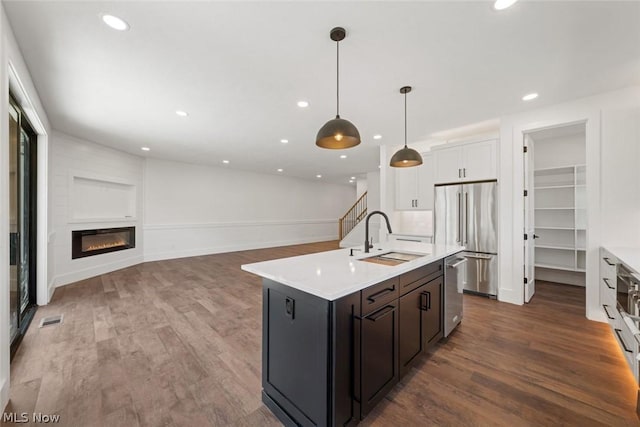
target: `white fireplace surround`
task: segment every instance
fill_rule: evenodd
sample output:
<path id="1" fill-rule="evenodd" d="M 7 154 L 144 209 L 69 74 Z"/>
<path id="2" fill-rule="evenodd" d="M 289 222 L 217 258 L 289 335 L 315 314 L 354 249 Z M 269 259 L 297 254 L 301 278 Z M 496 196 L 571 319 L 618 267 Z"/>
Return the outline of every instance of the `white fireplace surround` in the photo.
<path id="1" fill-rule="evenodd" d="M 132 182 L 115 177 L 96 174 L 89 174 L 78 171 L 71 171 L 69 175 L 69 223 L 82 223 L 102 221 L 107 222 L 132 221 L 136 219 L 136 199 L 137 193 L 136 185 Z"/>

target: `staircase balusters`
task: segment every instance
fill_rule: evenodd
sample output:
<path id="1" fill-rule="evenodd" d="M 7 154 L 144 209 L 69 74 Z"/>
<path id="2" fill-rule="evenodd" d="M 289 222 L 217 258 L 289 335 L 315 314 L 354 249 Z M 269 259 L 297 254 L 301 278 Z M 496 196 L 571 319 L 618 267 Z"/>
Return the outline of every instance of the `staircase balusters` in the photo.
<path id="1" fill-rule="evenodd" d="M 367 192 L 364 192 L 362 195 L 346 213 L 343 217 L 339 219 L 339 240 L 342 240 L 360 221 L 366 217 L 367 211 Z"/>

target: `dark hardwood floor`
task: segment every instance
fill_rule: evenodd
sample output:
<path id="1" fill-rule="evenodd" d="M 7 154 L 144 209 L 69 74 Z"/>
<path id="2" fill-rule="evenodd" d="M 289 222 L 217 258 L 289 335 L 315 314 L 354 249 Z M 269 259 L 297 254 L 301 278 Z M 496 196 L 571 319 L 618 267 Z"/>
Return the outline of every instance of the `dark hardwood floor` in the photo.
<path id="1" fill-rule="evenodd" d="M 62 426 L 262 426 L 281 425 L 260 402 L 261 318 L 261 279 L 240 270 L 241 264 L 337 248 L 337 242 L 318 243 L 147 263 L 57 289 L 50 305 L 40 308 L 13 362 L 11 372 L 11 402 L 5 411 L 60 414 Z M 640 425 L 635 410 L 637 386 L 607 325 L 584 319 L 584 289 L 541 283 L 531 304 L 518 306 L 465 295 L 463 323 L 447 341 L 437 345 L 363 422 L 364 426 L 428 425 L 527 426 L 556 425 L 595 426 Z M 37 329 L 40 317 L 64 313 L 64 324 Z"/>

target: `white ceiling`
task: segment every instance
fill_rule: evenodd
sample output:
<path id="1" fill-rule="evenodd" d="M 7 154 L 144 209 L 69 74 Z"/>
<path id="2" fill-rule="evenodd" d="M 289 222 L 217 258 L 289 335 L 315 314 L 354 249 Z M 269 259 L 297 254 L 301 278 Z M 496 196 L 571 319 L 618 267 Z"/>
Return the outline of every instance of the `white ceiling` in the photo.
<path id="1" fill-rule="evenodd" d="M 283 167 L 284 174 L 312 179 L 319 173 L 332 182 L 345 183 L 350 176 L 378 169 L 378 144 L 398 145 L 403 139 L 403 99 L 397 90 L 407 84 L 415 88 L 408 96 L 409 141 L 425 140 L 438 131 L 640 83 L 640 2 L 538 2 L 522 0 L 506 11 L 494 12 L 490 2 L 309 2 L 166 2 L 3 1 L 4 6 L 50 120 L 54 129 L 140 155 L 223 166 L 221 160 L 230 159 L 229 167 L 272 173 Z M 364 143 L 353 149 L 334 151 L 315 147 L 316 131 L 335 114 L 335 43 L 328 38 L 333 26 L 344 26 L 349 34 L 341 44 L 341 115 L 358 126 Z M 105 26 L 100 19 L 102 12 L 117 15 L 130 23 L 131 30 L 119 33 Z M 530 92 L 540 92 L 540 98 L 525 104 L 520 97 Z M 310 108 L 298 109 L 297 100 L 309 100 Z M 179 108 L 190 113 L 186 119 L 174 115 Z M 140 146 L 152 147 L 148 154 L 140 152 Z M 374 134 L 384 135 L 382 140 L 372 140 Z"/>

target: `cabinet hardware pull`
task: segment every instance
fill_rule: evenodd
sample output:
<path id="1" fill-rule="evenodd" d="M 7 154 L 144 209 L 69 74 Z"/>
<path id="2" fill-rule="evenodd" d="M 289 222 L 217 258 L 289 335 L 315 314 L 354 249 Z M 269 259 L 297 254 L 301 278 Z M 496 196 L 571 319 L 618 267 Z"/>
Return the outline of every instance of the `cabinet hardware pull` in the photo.
<path id="1" fill-rule="evenodd" d="M 425 291 L 420 293 L 420 309 L 423 311 L 427 311 L 431 309 L 431 296 L 430 291 Z"/>
<path id="2" fill-rule="evenodd" d="M 454 269 L 467 262 L 467 259 L 465 258 L 453 264 L 447 265 L 448 268 L 450 268 Z"/>
<path id="3" fill-rule="evenodd" d="M 610 315 L 607 308 L 608 306 L 603 304 L 603 308 L 608 319 L 613 320 L 615 320 L 615 318 L 610 316 Z"/>
<path id="4" fill-rule="evenodd" d="M 466 168 L 463 168 L 463 177 L 466 177 Z"/>
<path id="5" fill-rule="evenodd" d="M 633 353 L 633 351 L 627 348 L 627 347 L 621 335 L 622 330 L 615 328 L 614 330 L 625 352 Z"/>
<path id="6" fill-rule="evenodd" d="M 395 307 L 391 305 L 388 305 L 383 308 L 366 317 L 366 319 L 370 320 L 375 322 L 388 314 L 395 310 Z"/>
<path id="7" fill-rule="evenodd" d="M 468 233 L 469 217 L 468 196 L 468 192 L 465 192 L 465 221 L 464 240 L 464 244 L 468 244 Z"/>
<path id="8" fill-rule="evenodd" d="M 460 168 L 458 169 L 459 173 L 459 178 L 461 178 L 461 169 Z"/>
<path id="9" fill-rule="evenodd" d="M 609 289 L 615 289 L 614 287 L 610 285 L 609 280 L 608 278 L 603 278 L 603 280 L 606 285 Z"/>
<path id="10" fill-rule="evenodd" d="M 610 259 L 608 257 L 604 257 L 603 259 L 609 266 L 613 266 L 617 265 L 615 263 L 611 263 Z"/>
<path id="11" fill-rule="evenodd" d="M 461 229 L 462 227 L 460 219 L 461 215 L 461 193 L 457 193 L 457 207 L 458 221 L 459 227 L 458 225 L 457 233 L 456 242 L 461 242 Z"/>
<path id="12" fill-rule="evenodd" d="M 388 287 L 367 297 L 367 300 L 371 303 L 375 303 L 378 298 L 395 291 L 395 285 L 392 287 Z"/>
<path id="13" fill-rule="evenodd" d="M 465 253 L 463 256 L 466 258 L 474 259 L 478 259 L 489 260 L 492 258 L 492 255 L 475 254 L 475 255 Z"/>

